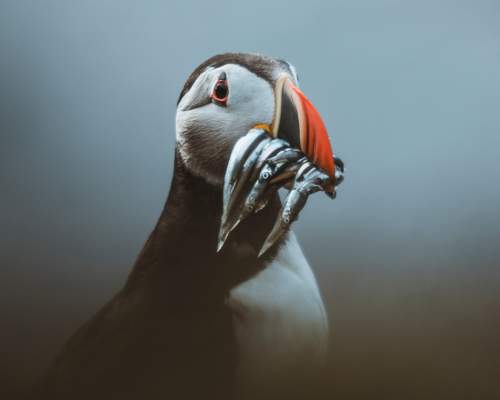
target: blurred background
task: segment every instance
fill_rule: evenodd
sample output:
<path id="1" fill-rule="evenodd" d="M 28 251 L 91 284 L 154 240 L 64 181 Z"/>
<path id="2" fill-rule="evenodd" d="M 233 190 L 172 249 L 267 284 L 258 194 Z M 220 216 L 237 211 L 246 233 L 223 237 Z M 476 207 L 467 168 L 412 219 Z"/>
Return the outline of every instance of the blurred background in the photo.
<path id="1" fill-rule="evenodd" d="M 40 373 L 67 337 L 123 285 L 125 278 L 162 209 L 172 176 L 175 102 L 186 77 L 201 61 L 218 52 L 253 51 L 285 58 L 297 67 L 304 92 L 312 99 L 328 125 L 336 152 L 347 164 L 347 177 L 334 204 L 326 196 L 314 195 L 294 228 L 315 271 L 328 308 L 332 331 L 332 354 L 329 369 L 332 399 L 500 399 L 500 3 L 496 1 L 315 1 L 299 2 L 256 0 L 247 2 L 92 0 L 86 2 L 1 0 L 0 11 L 0 398 L 12 399 Z"/>

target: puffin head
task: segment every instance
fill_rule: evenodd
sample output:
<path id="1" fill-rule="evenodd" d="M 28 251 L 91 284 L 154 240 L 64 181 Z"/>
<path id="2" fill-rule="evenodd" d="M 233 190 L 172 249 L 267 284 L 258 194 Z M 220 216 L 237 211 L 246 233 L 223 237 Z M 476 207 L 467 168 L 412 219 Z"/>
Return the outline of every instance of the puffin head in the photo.
<path id="1" fill-rule="evenodd" d="M 333 154 L 325 125 L 316 109 L 300 90 L 296 70 L 291 64 L 283 60 L 257 54 L 237 53 L 227 53 L 212 57 L 196 68 L 185 83 L 178 100 L 176 118 L 176 139 L 178 152 L 187 168 L 194 174 L 217 186 L 222 185 L 226 166 L 232 149 L 237 140 L 248 133 L 251 128 L 258 127 L 264 129 L 273 137 L 281 138 L 303 151 L 309 159 L 333 177 L 334 173 Z"/>

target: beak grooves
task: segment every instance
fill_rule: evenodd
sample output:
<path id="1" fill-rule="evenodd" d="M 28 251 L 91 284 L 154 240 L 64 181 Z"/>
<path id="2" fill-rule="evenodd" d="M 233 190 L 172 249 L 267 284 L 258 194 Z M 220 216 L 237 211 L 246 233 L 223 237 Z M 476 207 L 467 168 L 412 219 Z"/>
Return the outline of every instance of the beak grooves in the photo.
<path id="1" fill-rule="evenodd" d="M 335 179 L 334 170 L 333 152 L 325 125 L 319 113 L 308 98 L 304 95 L 300 89 L 294 85 L 288 76 L 284 76 L 277 80 L 275 92 L 276 94 L 276 108 L 274 122 L 272 128 L 272 133 L 273 137 L 280 137 L 287 141 L 293 146 L 300 148 L 314 164 L 324 170 L 331 178 Z"/>

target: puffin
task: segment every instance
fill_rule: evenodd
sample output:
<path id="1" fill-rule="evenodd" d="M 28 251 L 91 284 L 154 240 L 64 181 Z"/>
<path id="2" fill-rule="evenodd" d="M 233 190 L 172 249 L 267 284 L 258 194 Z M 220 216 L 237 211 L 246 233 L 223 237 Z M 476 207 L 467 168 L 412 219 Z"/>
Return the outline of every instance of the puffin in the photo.
<path id="1" fill-rule="evenodd" d="M 187 79 L 178 98 L 175 126 L 176 139 L 173 177 L 165 205 L 154 228 L 138 256 L 125 284 L 118 293 L 68 339 L 35 387 L 34 399 L 189 399 L 266 399 L 315 398 L 320 392 L 328 350 L 329 327 L 324 305 L 315 277 L 293 232 L 289 230 L 262 255 L 260 249 L 283 205 L 278 193 L 273 193 L 264 208 L 243 220 L 220 247 L 218 237 L 222 210 L 224 175 L 234 144 L 254 127 L 275 127 L 278 114 L 283 128 L 288 130 L 300 112 L 296 103 L 288 102 L 288 110 L 284 109 L 285 100 L 277 101 L 279 83 L 285 78 L 298 88 L 297 72 L 293 65 L 281 59 L 252 53 L 226 53 L 211 57 L 196 68 Z M 317 148 L 329 156 L 333 156 L 329 149 Z M 318 135 L 319 129 L 313 130 L 307 135 Z"/>

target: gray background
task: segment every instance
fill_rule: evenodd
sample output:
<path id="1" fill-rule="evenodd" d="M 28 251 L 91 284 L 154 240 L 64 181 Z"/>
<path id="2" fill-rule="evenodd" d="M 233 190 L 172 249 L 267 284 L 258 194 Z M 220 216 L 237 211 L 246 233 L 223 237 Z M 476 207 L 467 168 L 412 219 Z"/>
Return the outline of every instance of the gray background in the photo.
<path id="1" fill-rule="evenodd" d="M 172 172 L 175 103 L 182 84 L 193 68 L 207 57 L 223 51 L 256 51 L 285 58 L 297 66 L 304 92 L 313 100 L 329 127 L 336 152 L 348 163 L 347 179 L 334 204 L 326 196 L 314 195 L 295 228 L 315 270 L 329 310 L 332 327 L 331 393 L 342 399 L 490 399 L 500 395 L 500 215 L 499 163 L 500 106 L 500 3 L 495 1 L 432 2 L 372 1 L 250 1 L 240 2 L 184 1 L 176 4 L 165 1 L 0 1 L 0 364 L 3 395 L 24 388 L 45 365 L 64 339 L 120 287 L 163 206 Z"/>

